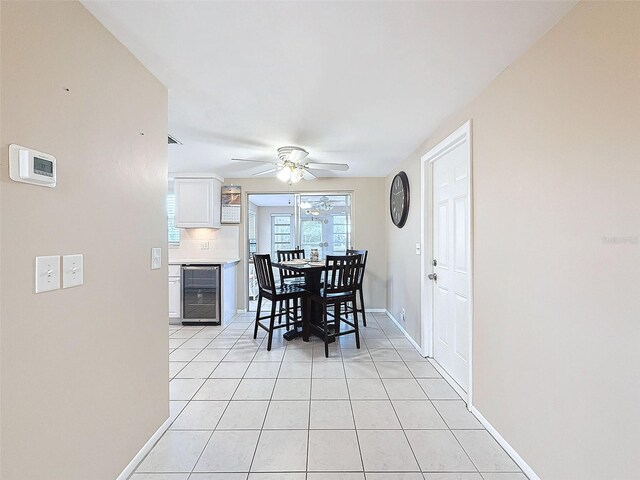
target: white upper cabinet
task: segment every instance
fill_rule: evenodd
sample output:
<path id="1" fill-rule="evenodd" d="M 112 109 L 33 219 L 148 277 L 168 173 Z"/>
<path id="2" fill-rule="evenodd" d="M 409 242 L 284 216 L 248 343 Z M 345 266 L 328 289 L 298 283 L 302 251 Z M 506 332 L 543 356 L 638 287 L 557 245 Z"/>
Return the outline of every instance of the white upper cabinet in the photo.
<path id="1" fill-rule="evenodd" d="M 220 220 L 221 182 L 215 178 L 188 178 L 175 178 L 174 183 L 175 200 L 176 204 L 175 209 L 175 226 L 181 228 L 221 228 Z"/>

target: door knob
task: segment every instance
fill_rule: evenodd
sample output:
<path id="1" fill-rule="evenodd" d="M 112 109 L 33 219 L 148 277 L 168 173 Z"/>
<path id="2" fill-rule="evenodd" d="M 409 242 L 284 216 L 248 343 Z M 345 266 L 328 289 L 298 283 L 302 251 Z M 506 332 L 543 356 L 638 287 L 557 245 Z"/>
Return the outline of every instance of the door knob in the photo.
<path id="1" fill-rule="evenodd" d="M 431 273 L 433 274 L 428 274 L 428 279 L 432 280 L 437 281 L 437 273 Z"/>

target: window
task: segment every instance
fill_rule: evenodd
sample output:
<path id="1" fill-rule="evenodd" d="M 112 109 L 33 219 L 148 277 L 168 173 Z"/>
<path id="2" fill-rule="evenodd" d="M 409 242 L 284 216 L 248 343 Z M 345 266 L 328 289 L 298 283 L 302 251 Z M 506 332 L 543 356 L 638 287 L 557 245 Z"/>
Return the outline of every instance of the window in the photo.
<path id="1" fill-rule="evenodd" d="M 272 258 L 276 258 L 276 252 L 279 250 L 288 250 L 293 248 L 293 233 L 292 214 L 273 214 L 271 218 Z"/>
<path id="2" fill-rule="evenodd" d="M 168 243 L 176 245 L 180 243 L 180 229 L 175 227 L 175 194 L 169 193 L 167 196 L 167 201 L 168 235 Z"/>
<path id="3" fill-rule="evenodd" d="M 346 250 L 350 248 L 351 226 L 348 215 L 332 215 L 333 254 L 346 254 Z"/>

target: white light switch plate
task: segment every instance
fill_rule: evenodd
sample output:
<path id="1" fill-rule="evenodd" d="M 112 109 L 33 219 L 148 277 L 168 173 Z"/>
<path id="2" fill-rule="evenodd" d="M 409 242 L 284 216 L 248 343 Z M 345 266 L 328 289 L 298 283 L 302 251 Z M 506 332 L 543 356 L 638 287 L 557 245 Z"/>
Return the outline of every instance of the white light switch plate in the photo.
<path id="1" fill-rule="evenodd" d="M 415 247 L 415 251 L 416 255 L 420 255 L 421 253 L 421 245 L 420 243 L 416 243 Z"/>
<path id="2" fill-rule="evenodd" d="M 63 288 L 68 288 L 83 285 L 83 254 L 75 254 L 73 255 L 67 255 L 63 256 L 62 266 L 63 274 Z"/>
<path id="3" fill-rule="evenodd" d="M 35 292 L 38 293 L 55 290 L 60 288 L 60 256 L 42 256 L 36 257 L 35 280 Z"/>
<path id="4" fill-rule="evenodd" d="M 162 252 L 161 248 L 157 247 L 153 247 L 155 248 L 152 248 L 151 257 L 151 269 L 160 269 L 161 267 L 161 258 Z"/>

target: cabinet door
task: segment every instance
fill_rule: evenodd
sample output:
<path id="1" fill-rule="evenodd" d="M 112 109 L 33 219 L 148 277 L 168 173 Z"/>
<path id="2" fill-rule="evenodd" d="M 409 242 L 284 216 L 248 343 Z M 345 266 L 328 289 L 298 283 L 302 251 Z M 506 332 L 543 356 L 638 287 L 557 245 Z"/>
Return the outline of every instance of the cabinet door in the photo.
<path id="1" fill-rule="evenodd" d="M 176 227 L 185 228 L 210 228 L 215 227 L 214 222 L 214 179 L 208 178 L 175 178 L 174 187 L 176 198 L 175 223 Z"/>
<path id="2" fill-rule="evenodd" d="M 169 318 L 181 318 L 181 281 L 180 277 L 169 277 L 169 287 L 168 291 L 169 303 Z"/>

